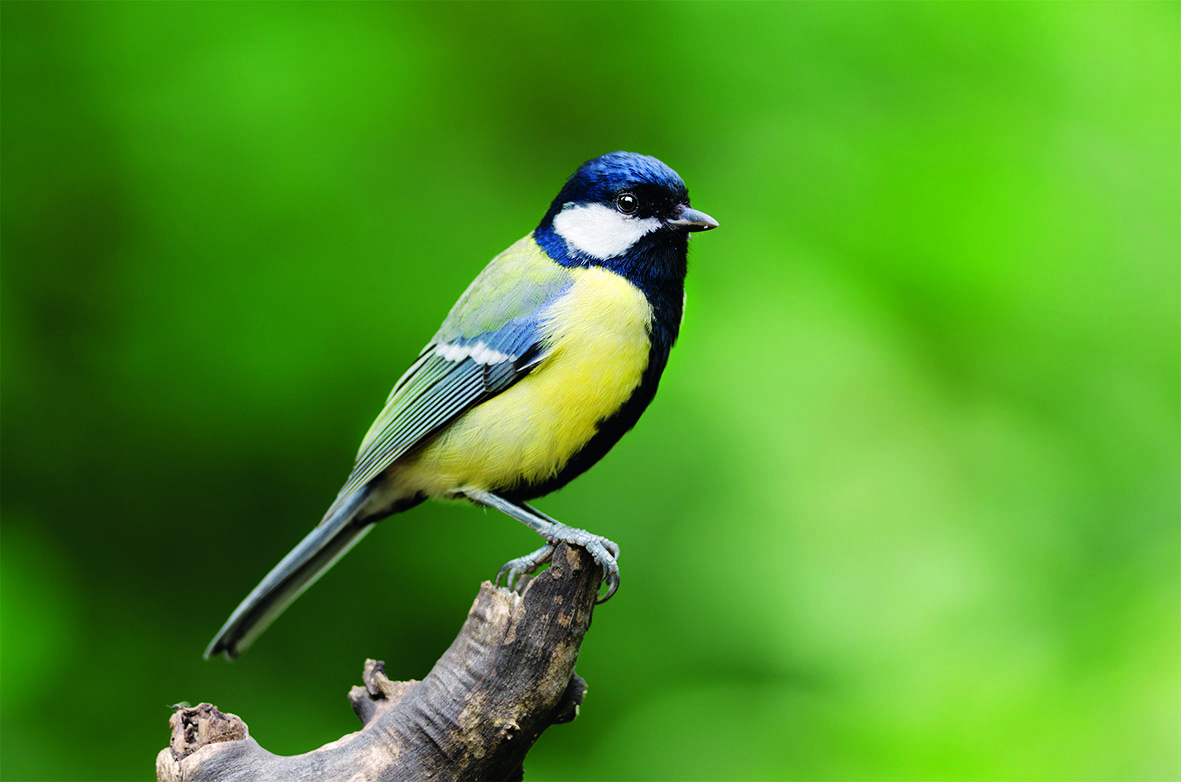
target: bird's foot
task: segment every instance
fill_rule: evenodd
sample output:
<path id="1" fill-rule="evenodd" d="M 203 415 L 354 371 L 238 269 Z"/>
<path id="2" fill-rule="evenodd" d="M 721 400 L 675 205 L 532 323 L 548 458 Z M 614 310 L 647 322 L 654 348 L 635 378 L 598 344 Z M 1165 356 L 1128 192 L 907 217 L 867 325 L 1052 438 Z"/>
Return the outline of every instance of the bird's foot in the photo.
<path id="1" fill-rule="evenodd" d="M 527 581 L 518 581 L 521 577 L 531 575 L 542 565 L 551 560 L 557 544 L 564 543 L 581 547 L 587 550 L 595 561 L 604 571 L 603 581 L 608 587 L 606 594 L 595 602 L 604 603 L 618 590 L 620 580 L 618 563 L 619 547 L 611 540 L 582 530 L 555 523 L 544 535 L 548 544 L 525 556 L 510 560 L 500 569 L 495 582 L 499 585 L 501 578 L 505 578 L 506 588 L 513 589 L 514 585 L 523 586 Z"/>
<path id="2" fill-rule="evenodd" d="M 527 581 L 527 577 L 532 574 L 540 567 L 551 560 L 555 549 L 555 545 L 547 544 L 539 549 L 525 556 L 513 559 L 503 565 L 496 576 L 495 584 L 499 586 L 501 579 L 505 578 L 505 587 L 510 590 L 517 586 L 522 588 Z M 525 578 L 518 584 L 518 578 Z"/>

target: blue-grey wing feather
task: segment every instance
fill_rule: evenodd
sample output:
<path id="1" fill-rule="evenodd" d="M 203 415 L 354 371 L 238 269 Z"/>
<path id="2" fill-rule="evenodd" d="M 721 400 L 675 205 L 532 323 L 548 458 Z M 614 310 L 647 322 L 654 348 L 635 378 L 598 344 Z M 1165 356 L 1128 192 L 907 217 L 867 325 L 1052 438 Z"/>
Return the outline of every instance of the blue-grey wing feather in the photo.
<path id="1" fill-rule="evenodd" d="M 385 406 L 362 443 L 354 469 L 326 516 L 330 517 L 336 509 L 398 459 L 472 407 L 501 392 L 530 372 L 547 354 L 542 325 L 547 305 L 567 290 L 572 281 L 567 271 L 549 262 L 556 271 L 539 280 L 535 271 L 529 285 L 522 286 L 514 277 L 512 257 L 498 267 L 495 261 L 470 287 L 436 335 L 394 387 Z M 471 300 L 473 290 L 484 296 L 484 306 L 477 318 L 467 308 L 480 306 Z M 478 331 L 479 320 L 489 323 L 489 317 L 503 325 L 489 331 Z"/>

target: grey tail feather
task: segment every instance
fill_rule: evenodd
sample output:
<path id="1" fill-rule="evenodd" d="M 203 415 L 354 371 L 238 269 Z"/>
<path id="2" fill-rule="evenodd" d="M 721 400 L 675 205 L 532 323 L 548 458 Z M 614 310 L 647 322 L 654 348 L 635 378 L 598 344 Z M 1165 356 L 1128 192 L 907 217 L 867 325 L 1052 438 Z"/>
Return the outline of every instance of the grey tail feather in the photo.
<path id="1" fill-rule="evenodd" d="M 223 652 L 231 659 L 236 658 L 292 602 L 309 587 L 372 528 L 372 522 L 357 522 L 356 515 L 368 494 L 367 486 L 357 491 L 332 514 L 311 531 L 295 548 L 282 559 L 237 607 L 205 651 L 204 658 L 211 658 Z"/>

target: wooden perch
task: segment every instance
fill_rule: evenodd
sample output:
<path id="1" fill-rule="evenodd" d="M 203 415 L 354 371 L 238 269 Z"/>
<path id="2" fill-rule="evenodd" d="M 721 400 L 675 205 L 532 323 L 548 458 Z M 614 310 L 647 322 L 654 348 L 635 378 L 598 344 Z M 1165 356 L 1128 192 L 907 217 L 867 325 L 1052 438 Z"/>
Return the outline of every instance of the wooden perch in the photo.
<path id="1" fill-rule="evenodd" d="M 548 726 L 573 720 L 583 699 L 585 683 L 573 670 L 592 612 L 603 573 L 584 550 L 562 545 L 557 548 L 551 567 L 529 581 L 522 595 L 484 583 L 457 638 L 423 681 L 392 682 L 386 677 L 382 662 L 366 661 L 362 686 L 354 687 L 348 696 L 364 728 L 303 755 L 278 757 L 251 739 L 244 721 L 207 703 L 177 711 L 171 718 L 171 744 L 157 756 L 157 777 L 160 782 L 188 782 L 246 780 L 493 780 L 522 778 L 524 757 Z"/>

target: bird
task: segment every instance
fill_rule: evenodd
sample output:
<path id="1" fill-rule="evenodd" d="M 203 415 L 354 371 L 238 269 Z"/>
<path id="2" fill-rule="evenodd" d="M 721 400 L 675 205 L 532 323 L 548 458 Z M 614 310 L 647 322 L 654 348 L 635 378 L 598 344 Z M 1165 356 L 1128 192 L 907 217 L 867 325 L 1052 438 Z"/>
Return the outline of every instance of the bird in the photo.
<path id="1" fill-rule="evenodd" d="M 584 547 L 603 570 L 606 601 L 619 589 L 618 547 L 612 540 L 563 524 L 525 503 L 559 489 L 599 461 L 637 421 L 652 400 L 683 321 L 689 235 L 718 227 L 716 219 L 691 207 L 687 189 L 679 174 L 654 157 L 620 150 L 588 160 L 568 178 L 535 229 L 495 257 L 462 294 L 435 335 L 399 379 L 362 443 L 352 472 L 321 521 L 240 603 L 205 651 L 205 657 L 237 657 L 294 600 L 385 517 L 404 512 L 430 498 L 462 500 L 499 511 L 535 530 L 546 542 L 539 550 L 505 563 L 496 577 L 509 587 L 550 560 L 555 547 L 562 542 Z"/>

